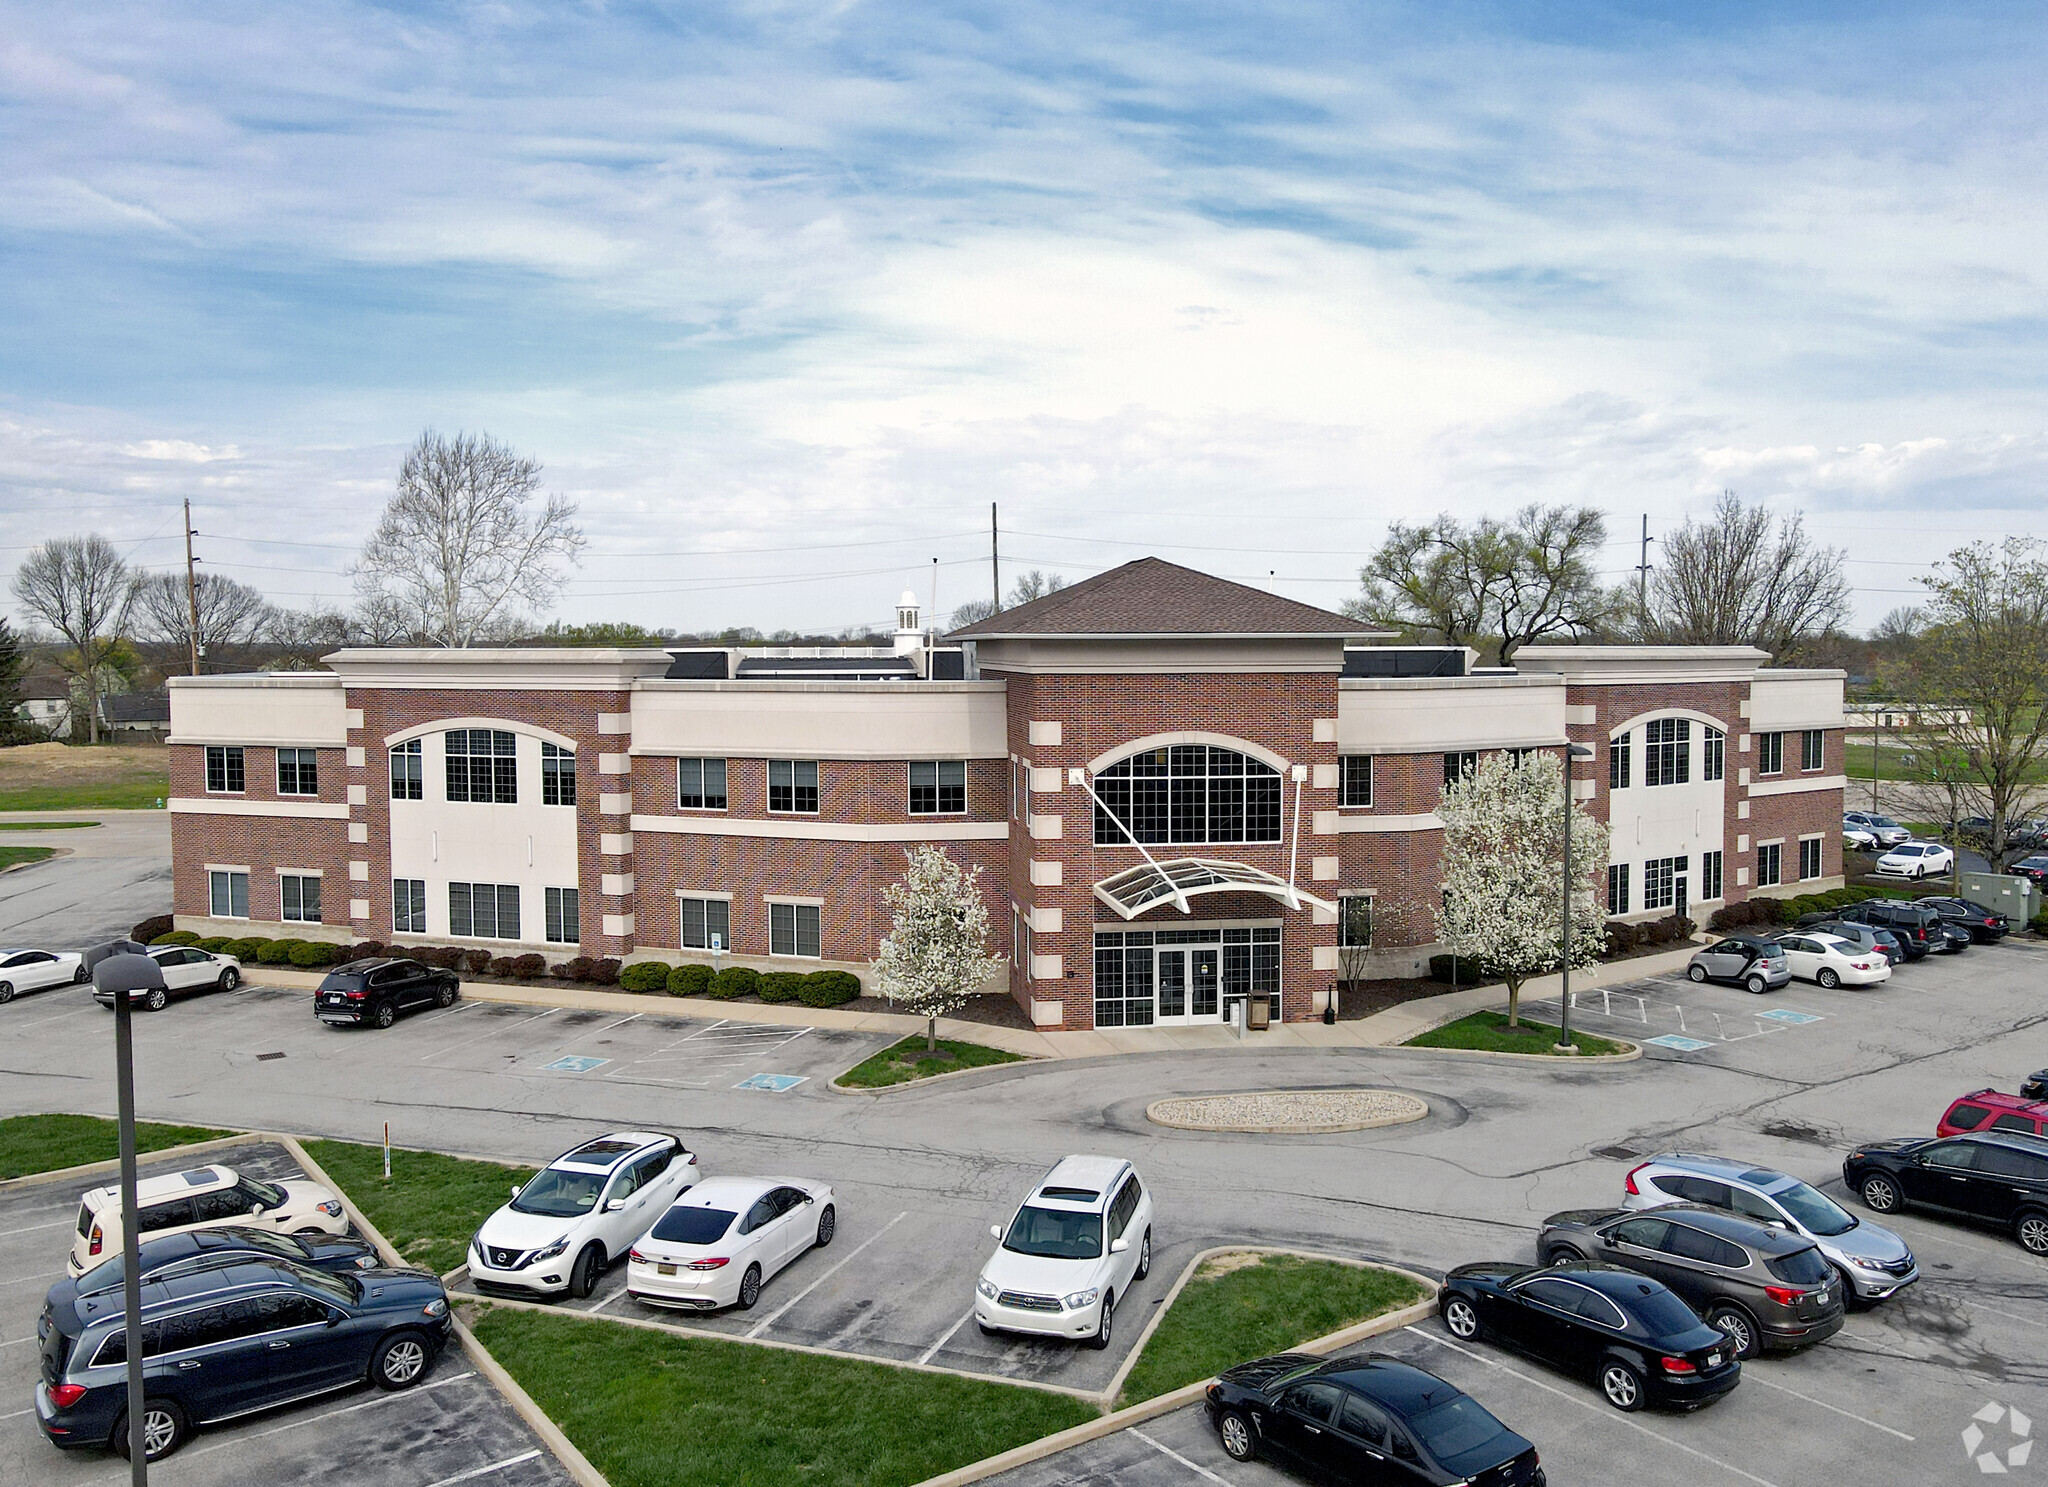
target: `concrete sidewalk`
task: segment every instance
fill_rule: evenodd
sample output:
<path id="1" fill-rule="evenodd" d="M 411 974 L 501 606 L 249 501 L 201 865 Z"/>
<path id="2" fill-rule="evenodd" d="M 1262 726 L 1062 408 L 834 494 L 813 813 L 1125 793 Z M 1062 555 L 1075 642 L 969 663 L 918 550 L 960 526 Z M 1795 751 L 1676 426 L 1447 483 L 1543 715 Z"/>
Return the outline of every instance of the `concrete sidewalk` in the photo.
<path id="1" fill-rule="evenodd" d="M 1276 1024 L 1263 1031 L 1238 1034 L 1225 1025 L 1042 1032 L 956 1019 L 940 1019 L 940 1037 L 982 1044 L 1031 1058 L 1068 1059 L 1139 1053 L 1206 1051 L 1269 1051 L 1279 1048 L 1386 1048 L 1475 1011 L 1506 1009 L 1506 989 L 1491 985 L 1421 998 L 1361 1019 L 1327 1025 L 1319 1021 Z M 809 1008 L 796 1003 L 735 1002 L 602 990 L 552 980 L 523 984 L 462 982 L 462 995 L 468 1000 L 622 1013 L 659 1013 L 681 1017 L 881 1033 L 902 1037 L 924 1033 L 924 1019 L 912 1015 Z M 1622 961 L 1596 972 L 1574 973 L 1575 990 L 1682 969 L 1697 946 L 1689 944 L 1669 952 Z M 309 990 L 318 985 L 322 973 L 251 964 L 244 969 L 254 984 Z M 1522 988 L 1525 1002 L 1557 994 L 1558 976 L 1534 978 Z"/>

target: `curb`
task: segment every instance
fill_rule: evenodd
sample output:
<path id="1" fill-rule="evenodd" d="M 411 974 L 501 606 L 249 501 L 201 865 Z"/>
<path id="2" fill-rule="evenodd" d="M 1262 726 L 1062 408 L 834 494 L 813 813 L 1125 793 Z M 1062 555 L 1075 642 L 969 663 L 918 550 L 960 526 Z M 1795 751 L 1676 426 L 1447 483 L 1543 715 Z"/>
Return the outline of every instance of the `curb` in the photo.
<path id="1" fill-rule="evenodd" d="M 1294 1095 L 1311 1092 L 1298 1090 L 1270 1090 L 1229 1093 L 1201 1096 L 1169 1096 L 1148 1104 L 1145 1114 L 1147 1121 L 1166 1129 L 1206 1133 L 1281 1135 L 1309 1135 L 1342 1133 L 1412 1123 L 1426 1118 L 1430 1112 L 1427 1101 L 1403 1091 L 1361 1089 L 1352 1091 L 1320 1089 L 1312 1092 L 1318 1094 L 1366 1093 L 1391 1094 L 1413 1102 L 1419 1109 L 1357 1121 L 1335 1121 L 1260 1125 L 1211 1123 L 1169 1119 L 1157 1114 L 1160 1107 L 1177 1101 Z"/>
<path id="2" fill-rule="evenodd" d="M 1624 1039 L 1611 1038 L 1607 1040 L 1626 1044 L 1628 1051 L 1619 1054 L 1587 1055 L 1526 1054 L 1501 1051 L 1420 1047 L 1410 1044 L 1390 1045 L 1384 1052 L 1472 1059 L 1506 1060 L 1555 1065 L 1562 1067 L 1607 1066 L 1635 1061 L 1645 1056 L 1643 1046 Z"/>
<path id="3" fill-rule="evenodd" d="M 947 1071 L 873 1088 L 841 1085 L 838 1080 L 843 1074 L 826 1083 L 826 1087 L 835 1093 L 852 1096 L 879 1096 L 932 1086 L 938 1083 L 1030 1063 L 1056 1064 L 1066 1060 L 1044 1058 L 1033 1055 L 1016 1055 L 1011 1059 L 998 1063 Z M 951 1039 L 957 1042 L 970 1041 L 963 1039 Z M 1012 1050 L 997 1050 L 1008 1053 Z"/>

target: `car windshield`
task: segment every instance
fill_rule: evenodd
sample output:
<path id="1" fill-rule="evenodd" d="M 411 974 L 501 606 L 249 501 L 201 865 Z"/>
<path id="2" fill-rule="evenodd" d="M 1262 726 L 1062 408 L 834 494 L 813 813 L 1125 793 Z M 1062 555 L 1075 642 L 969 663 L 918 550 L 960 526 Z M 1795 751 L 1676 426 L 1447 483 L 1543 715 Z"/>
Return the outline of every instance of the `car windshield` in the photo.
<path id="1" fill-rule="evenodd" d="M 550 1168 L 537 1173 L 510 1203 L 514 1211 L 552 1217 L 576 1217 L 592 1211 L 603 1188 L 608 1174 L 601 1172 L 570 1171 Z"/>
<path id="2" fill-rule="evenodd" d="M 1785 1209 L 1798 1224 L 1810 1233 L 1823 1236 L 1839 1235 L 1856 1226 L 1858 1220 L 1815 1189 L 1801 1182 L 1794 1181 L 1790 1186 L 1770 1192 L 1768 1196 Z"/>
<path id="3" fill-rule="evenodd" d="M 1689 1306 L 1670 1291 L 1661 1288 L 1627 1298 L 1627 1308 L 1644 1328 L 1654 1336 L 1667 1337 L 1698 1329 L 1702 1325 L 1698 1316 Z"/>
<path id="4" fill-rule="evenodd" d="M 238 1190 L 246 1195 L 256 1204 L 267 1210 L 274 1210 L 285 1206 L 287 1195 L 280 1187 L 245 1176 L 240 1176 L 236 1185 Z"/>
<path id="5" fill-rule="evenodd" d="M 1094 1259 L 1102 1254 L 1102 1216 L 1096 1213 L 1058 1211 L 1026 1205 L 1016 1215 L 1003 1242 L 1003 1249 L 1035 1257 L 1069 1259 Z"/>
<path id="6" fill-rule="evenodd" d="M 653 1239 L 676 1244 L 705 1245 L 715 1243 L 724 1236 L 737 1216 L 735 1212 L 705 1207 L 677 1207 L 669 1210 L 650 1232 Z"/>
<path id="7" fill-rule="evenodd" d="M 1496 1464 L 1500 1452 L 1492 1444 L 1506 1433 L 1501 1423 L 1473 1399 L 1462 1395 L 1414 1417 L 1408 1422 L 1437 1461 L 1457 1476 L 1468 1476 L 1477 1470 Z"/>

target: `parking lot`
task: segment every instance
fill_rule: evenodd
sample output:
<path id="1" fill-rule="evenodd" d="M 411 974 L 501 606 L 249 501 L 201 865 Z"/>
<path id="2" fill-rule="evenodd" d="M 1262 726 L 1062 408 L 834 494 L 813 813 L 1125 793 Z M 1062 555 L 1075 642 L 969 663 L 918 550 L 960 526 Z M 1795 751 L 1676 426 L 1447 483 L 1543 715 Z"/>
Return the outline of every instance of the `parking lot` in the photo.
<path id="1" fill-rule="evenodd" d="M 151 1478 L 174 1487 L 228 1487 L 257 1480 L 275 1484 L 333 1481 L 342 1463 L 349 1487 L 448 1487 L 460 1480 L 485 1487 L 538 1487 L 570 1481 L 566 1473 L 457 1345 L 441 1356 L 423 1383 L 403 1392 L 385 1393 L 365 1385 L 201 1431 L 173 1457 L 151 1466 Z M 28 1484 L 113 1484 L 128 1481 L 128 1466 L 120 1458 L 98 1450 L 60 1451 L 43 1438 L 34 1418 L 33 1400 L 39 1364 L 35 1325 L 48 1286 L 63 1275 L 81 1190 L 109 1179 L 97 1178 L 86 1184 L 58 1183 L 24 1186 L 0 1193 L 0 1482 Z M 273 1143 L 253 1143 L 202 1157 L 271 1179 L 303 1176 L 284 1149 Z M 142 1177 L 183 1169 L 190 1161 L 144 1159 Z"/>

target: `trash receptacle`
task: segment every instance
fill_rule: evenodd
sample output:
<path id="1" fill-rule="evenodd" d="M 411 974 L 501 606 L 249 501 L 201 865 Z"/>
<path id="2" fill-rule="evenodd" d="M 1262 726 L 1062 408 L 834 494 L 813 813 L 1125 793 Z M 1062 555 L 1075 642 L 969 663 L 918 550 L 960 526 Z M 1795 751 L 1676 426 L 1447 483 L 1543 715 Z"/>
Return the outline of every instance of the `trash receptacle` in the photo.
<path id="1" fill-rule="evenodd" d="M 1269 1027 L 1271 1021 L 1272 1001 L 1270 997 L 1265 995 L 1255 995 L 1247 997 L 1246 1004 L 1247 1027 L 1251 1030 L 1263 1030 Z"/>

